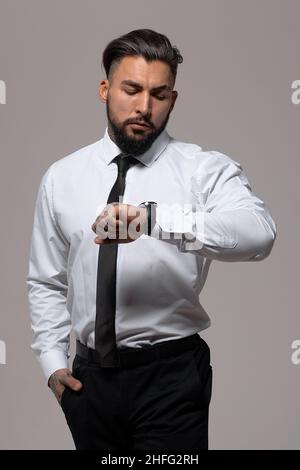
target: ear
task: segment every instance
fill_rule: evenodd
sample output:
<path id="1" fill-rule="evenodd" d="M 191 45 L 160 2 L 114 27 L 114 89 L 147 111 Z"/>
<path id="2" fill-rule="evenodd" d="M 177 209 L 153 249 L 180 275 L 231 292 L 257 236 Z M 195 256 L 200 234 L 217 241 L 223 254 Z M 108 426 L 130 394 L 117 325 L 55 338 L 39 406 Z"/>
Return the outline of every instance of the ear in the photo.
<path id="1" fill-rule="evenodd" d="M 105 103 L 107 100 L 108 91 L 109 87 L 109 82 L 106 78 L 105 80 L 102 80 L 99 86 L 98 94 L 101 102 Z"/>
<path id="2" fill-rule="evenodd" d="M 178 92 L 174 90 L 172 92 L 172 99 L 170 109 L 169 113 L 170 112 L 173 110 L 173 109 L 175 105 L 176 100 L 178 95 Z"/>

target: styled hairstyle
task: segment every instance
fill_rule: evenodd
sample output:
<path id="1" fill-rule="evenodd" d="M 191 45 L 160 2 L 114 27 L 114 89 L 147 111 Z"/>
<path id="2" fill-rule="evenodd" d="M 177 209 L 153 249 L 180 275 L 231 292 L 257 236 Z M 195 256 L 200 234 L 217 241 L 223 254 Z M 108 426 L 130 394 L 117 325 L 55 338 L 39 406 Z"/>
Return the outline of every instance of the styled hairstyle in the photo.
<path id="1" fill-rule="evenodd" d="M 177 73 L 177 68 L 178 64 L 183 62 L 183 58 L 176 46 L 172 46 L 168 38 L 164 35 L 149 29 L 137 29 L 139 30 L 134 30 L 111 41 L 106 47 L 103 53 L 102 62 L 108 79 L 111 76 L 115 66 L 126 56 L 141 56 L 148 62 L 156 60 L 162 61 L 169 65 L 175 81 Z"/>

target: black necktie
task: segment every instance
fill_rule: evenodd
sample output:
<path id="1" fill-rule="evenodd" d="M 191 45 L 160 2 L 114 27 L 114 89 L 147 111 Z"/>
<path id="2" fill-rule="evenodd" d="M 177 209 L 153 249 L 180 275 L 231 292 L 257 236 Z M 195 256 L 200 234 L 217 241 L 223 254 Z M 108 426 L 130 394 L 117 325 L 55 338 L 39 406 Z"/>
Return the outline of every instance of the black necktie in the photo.
<path id="1" fill-rule="evenodd" d="M 116 346 L 115 318 L 116 300 L 116 268 L 118 247 L 118 243 L 111 243 L 113 244 L 101 245 L 99 247 L 97 281 L 96 308 L 95 337 L 95 348 L 101 356 L 101 365 L 104 367 L 113 367 L 118 366 Z M 120 196 L 124 195 L 126 174 L 129 167 L 139 162 L 133 157 L 120 154 L 114 160 L 118 166 L 118 175 L 108 197 L 107 204 L 114 202 L 119 202 Z"/>

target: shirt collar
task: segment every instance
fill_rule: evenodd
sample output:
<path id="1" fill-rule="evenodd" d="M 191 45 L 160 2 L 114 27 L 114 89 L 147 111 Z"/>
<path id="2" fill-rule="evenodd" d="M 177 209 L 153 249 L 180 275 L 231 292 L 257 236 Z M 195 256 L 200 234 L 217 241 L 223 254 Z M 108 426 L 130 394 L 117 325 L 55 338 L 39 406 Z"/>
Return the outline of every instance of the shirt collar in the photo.
<path id="1" fill-rule="evenodd" d="M 135 157 L 138 160 L 145 165 L 149 167 L 156 160 L 166 147 L 170 141 L 170 137 L 167 131 L 164 129 L 151 146 L 145 153 Z M 103 139 L 103 147 L 104 159 L 107 164 L 110 164 L 115 157 L 121 153 L 120 149 L 111 139 L 108 133 L 108 127 L 106 127 L 105 133 Z"/>

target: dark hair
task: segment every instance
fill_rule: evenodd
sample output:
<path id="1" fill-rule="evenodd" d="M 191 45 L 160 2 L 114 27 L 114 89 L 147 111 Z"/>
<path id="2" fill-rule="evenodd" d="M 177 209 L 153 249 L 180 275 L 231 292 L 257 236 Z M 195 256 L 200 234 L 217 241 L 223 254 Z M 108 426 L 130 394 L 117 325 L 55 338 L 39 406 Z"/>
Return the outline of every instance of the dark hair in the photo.
<path id="1" fill-rule="evenodd" d="M 121 61 L 126 56 L 142 56 L 146 61 L 161 60 L 169 65 L 175 81 L 177 73 L 177 68 L 178 64 L 183 62 L 183 58 L 176 46 L 172 46 L 168 38 L 164 35 L 149 29 L 138 29 L 130 32 L 111 41 L 106 47 L 103 53 L 102 61 L 107 77 L 110 75 L 115 65 Z"/>

